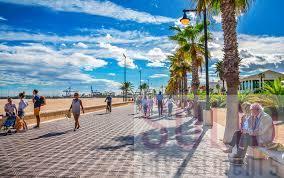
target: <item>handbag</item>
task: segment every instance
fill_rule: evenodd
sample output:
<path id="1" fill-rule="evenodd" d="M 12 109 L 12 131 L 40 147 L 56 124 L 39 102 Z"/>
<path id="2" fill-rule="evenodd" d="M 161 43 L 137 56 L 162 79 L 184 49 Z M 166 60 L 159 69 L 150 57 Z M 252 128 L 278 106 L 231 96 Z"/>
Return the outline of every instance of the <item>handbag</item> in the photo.
<path id="1" fill-rule="evenodd" d="M 71 113 L 72 112 L 68 111 L 67 112 L 65 115 L 66 118 L 69 119 L 71 118 Z"/>

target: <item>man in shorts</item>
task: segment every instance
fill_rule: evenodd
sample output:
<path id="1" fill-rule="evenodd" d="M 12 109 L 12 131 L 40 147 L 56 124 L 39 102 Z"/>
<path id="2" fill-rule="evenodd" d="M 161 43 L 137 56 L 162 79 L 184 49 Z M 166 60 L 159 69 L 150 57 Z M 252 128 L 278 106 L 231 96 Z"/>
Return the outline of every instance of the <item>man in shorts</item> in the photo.
<path id="1" fill-rule="evenodd" d="M 38 95 L 38 91 L 39 90 L 35 89 L 33 91 L 33 95 L 34 111 L 34 116 L 35 116 L 37 120 L 37 125 L 33 128 L 39 128 L 40 124 L 40 109 L 41 105 L 40 96 Z"/>
<path id="2" fill-rule="evenodd" d="M 106 103 L 107 101 L 107 107 L 109 108 L 109 112 L 111 112 L 112 106 L 112 99 L 111 95 L 108 95 L 105 100 Z"/>

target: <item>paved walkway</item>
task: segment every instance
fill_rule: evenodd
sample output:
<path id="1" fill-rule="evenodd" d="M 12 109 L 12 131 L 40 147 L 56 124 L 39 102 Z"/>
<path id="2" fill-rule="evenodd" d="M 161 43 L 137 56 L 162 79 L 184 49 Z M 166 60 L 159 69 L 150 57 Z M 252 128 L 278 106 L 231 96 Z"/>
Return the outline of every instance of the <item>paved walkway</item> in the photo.
<path id="1" fill-rule="evenodd" d="M 180 110 L 176 109 L 173 117 L 166 117 L 158 118 L 156 111 L 150 119 L 145 119 L 133 114 L 133 105 L 124 107 L 114 108 L 112 114 L 106 114 L 102 111 L 89 114 L 83 115 L 81 119 L 81 128 L 75 132 L 73 130 L 73 120 L 60 120 L 43 124 L 40 129 L 32 129 L 25 133 L 21 133 L 5 136 L 0 136 L 0 177 L 26 176 L 31 177 L 120 177 L 238 177 L 253 177 L 249 166 L 241 167 L 237 167 L 231 166 L 228 162 L 227 155 L 221 151 L 222 144 L 214 135 L 211 129 L 195 124 L 194 120 L 187 116 Z M 268 170 L 260 174 L 266 177 L 274 177 Z"/>

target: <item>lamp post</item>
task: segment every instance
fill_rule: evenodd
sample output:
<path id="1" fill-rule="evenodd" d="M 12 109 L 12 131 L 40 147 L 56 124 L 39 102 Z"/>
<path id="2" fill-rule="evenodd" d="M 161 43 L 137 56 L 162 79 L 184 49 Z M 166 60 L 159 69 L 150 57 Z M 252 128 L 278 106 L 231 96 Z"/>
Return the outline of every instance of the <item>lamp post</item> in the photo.
<path id="1" fill-rule="evenodd" d="M 126 58 L 127 58 L 125 54 L 123 54 L 124 60 L 124 87 L 126 83 Z M 126 87 L 123 92 L 123 101 L 127 101 L 126 91 Z"/>
<path id="2" fill-rule="evenodd" d="M 142 69 L 141 68 L 139 69 L 140 81 L 139 87 L 140 91 L 140 96 L 142 93 L 142 91 L 141 84 L 142 86 L 141 81 L 141 77 Z"/>
<path id="3" fill-rule="evenodd" d="M 208 32 L 207 20 L 206 7 L 204 7 L 203 12 L 203 17 L 204 29 L 205 45 L 204 43 L 205 49 L 205 53 L 204 55 L 205 59 L 205 63 L 206 81 L 206 110 L 208 110 L 210 109 L 209 98 L 209 80 L 208 57 L 208 39 L 207 30 Z M 183 12 L 183 18 L 179 20 L 184 25 L 188 25 L 190 23 L 190 19 L 188 18 L 186 13 L 189 12 L 197 12 L 197 10 L 195 9 L 184 9 Z"/>

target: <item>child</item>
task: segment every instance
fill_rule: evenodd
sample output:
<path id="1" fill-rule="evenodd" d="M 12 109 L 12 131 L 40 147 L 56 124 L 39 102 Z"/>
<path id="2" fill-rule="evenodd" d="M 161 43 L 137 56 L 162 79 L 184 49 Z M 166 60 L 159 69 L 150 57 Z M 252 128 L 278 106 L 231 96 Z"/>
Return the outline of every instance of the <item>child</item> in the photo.
<path id="1" fill-rule="evenodd" d="M 27 106 L 28 106 L 28 102 L 24 100 L 25 96 L 25 92 L 21 92 L 23 93 L 19 93 L 20 103 L 19 101 L 18 111 L 18 115 L 24 124 L 24 128 L 22 129 L 26 130 L 28 129 L 27 125 L 24 119 L 25 111 L 24 111 Z"/>
<path id="2" fill-rule="evenodd" d="M 70 107 L 69 112 L 70 112 L 72 108 L 72 112 L 74 117 L 75 122 L 75 126 L 74 131 L 77 131 L 75 130 L 80 128 L 79 120 L 80 114 L 81 109 L 80 111 L 80 107 L 81 108 L 83 113 L 84 113 L 84 110 L 82 102 L 79 98 L 79 93 L 74 93 L 74 98 Z"/>

